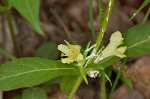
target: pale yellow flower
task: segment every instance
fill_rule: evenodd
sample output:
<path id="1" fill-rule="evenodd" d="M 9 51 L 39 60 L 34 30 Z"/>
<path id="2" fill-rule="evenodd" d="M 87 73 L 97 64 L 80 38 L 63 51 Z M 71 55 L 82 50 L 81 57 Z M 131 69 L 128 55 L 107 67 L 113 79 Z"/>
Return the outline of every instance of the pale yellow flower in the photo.
<path id="1" fill-rule="evenodd" d="M 126 57 L 127 56 L 123 53 L 125 52 L 127 47 L 126 46 L 122 47 L 119 47 L 123 42 L 124 37 L 123 39 L 122 36 L 120 32 L 118 31 L 114 33 L 113 33 L 110 38 L 110 42 L 107 46 L 102 52 L 99 60 L 102 60 L 110 56 L 116 56 L 122 58 Z"/>
<path id="2" fill-rule="evenodd" d="M 67 45 L 63 45 L 63 44 L 58 45 L 58 50 L 59 50 L 63 53 L 61 54 L 62 58 L 61 59 L 62 63 L 68 63 L 69 64 L 75 61 L 79 63 L 79 62 L 83 60 L 83 56 L 80 52 L 81 46 L 79 45 L 72 45 L 70 44 L 66 41 L 65 41 Z"/>

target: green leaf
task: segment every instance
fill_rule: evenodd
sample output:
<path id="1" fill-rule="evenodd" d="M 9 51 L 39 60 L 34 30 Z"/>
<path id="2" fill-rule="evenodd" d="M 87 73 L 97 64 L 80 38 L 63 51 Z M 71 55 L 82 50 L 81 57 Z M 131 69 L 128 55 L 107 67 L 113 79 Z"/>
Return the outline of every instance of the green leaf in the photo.
<path id="1" fill-rule="evenodd" d="M 100 62 L 99 65 L 100 65 L 104 68 L 107 68 L 108 67 L 119 60 L 121 58 L 114 56 L 110 57 L 109 57 Z"/>
<path id="2" fill-rule="evenodd" d="M 150 14 L 150 6 L 147 12 L 142 21 L 142 24 L 145 24 L 148 19 L 148 18 Z"/>
<path id="3" fill-rule="evenodd" d="M 108 75 L 104 72 L 103 72 L 105 77 L 109 82 L 112 87 L 112 83 Z"/>
<path id="4" fill-rule="evenodd" d="M 112 74 L 113 68 L 112 66 L 111 66 L 107 68 L 106 67 L 105 72 L 108 76 L 110 78 Z M 106 82 L 108 81 L 107 79 Z"/>
<path id="5" fill-rule="evenodd" d="M 38 57 L 52 59 L 57 59 L 59 54 L 59 51 L 57 49 L 57 44 L 53 42 L 49 42 L 42 44 L 36 51 L 36 52 L 35 56 Z"/>
<path id="6" fill-rule="evenodd" d="M 31 88 L 24 90 L 24 91 L 22 95 L 22 99 L 48 99 L 48 97 L 45 91 L 41 88 L 35 87 L 36 88 Z"/>
<path id="7" fill-rule="evenodd" d="M 145 0 L 139 8 L 133 15 L 130 20 L 134 18 L 147 4 L 148 6 L 148 4 L 150 1 L 150 0 Z"/>
<path id="8" fill-rule="evenodd" d="M 87 85 L 88 83 L 88 81 L 86 75 L 84 71 L 84 69 L 81 65 L 80 67 L 80 73 Z"/>
<path id="9" fill-rule="evenodd" d="M 144 55 L 146 54 L 150 54 L 150 25 L 148 24 L 139 24 L 141 25 L 137 25 L 129 29 L 125 34 L 124 38 L 124 42 L 127 47 L 127 49 L 125 53 L 125 55 L 127 55 L 129 57 Z"/>
<path id="10" fill-rule="evenodd" d="M 92 10 L 93 6 L 92 7 L 93 3 L 93 0 L 89 0 L 89 17 L 91 29 L 93 38 L 95 39 L 96 38 L 96 34 L 94 28 L 93 13 L 93 8 Z"/>
<path id="11" fill-rule="evenodd" d="M 133 85 L 131 79 L 129 79 L 129 78 L 122 75 L 121 75 L 120 79 L 124 82 L 123 83 L 127 85 L 130 90 L 134 89 L 133 88 Z"/>
<path id="12" fill-rule="evenodd" d="M 31 25 L 39 34 L 44 35 L 44 34 L 41 28 L 39 18 L 39 10 L 40 0 L 8 0 L 9 4 L 13 7 L 27 20 Z"/>
<path id="13" fill-rule="evenodd" d="M 69 93 L 73 88 L 78 78 L 78 76 L 64 76 L 62 81 L 60 85 L 62 91 L 66 93 Z"/>
<path id="14" fill-rule="evenodd" d="M 21 95 L 18 95 L 12 98 L 13 99 L 21 99 Z"/>
<path id="15" fill-rule="evenodd" d="M 1 47 L 0 48 L 0 55 L 4 56 L 5 57 L 12 59 L 13 59 L 17 58 L 9 52 L 8 52 Z"/>
<path id="16" fill-rule="evenodd" d="M 2 12 L 6 10 L 7 8 L 3 6 L 0 5 L 0 12 Z"/>
<path id="17" fill-rule="evenodd" d="M 115 56 L 111 56 L 113 57 L 109 57 L 103 60 L 98 64 L 94 64 L 94 63 L 89 64 L 86 68 L 89 69 L 90 68 L 98 70 L 104 70 L 104 69 L 109 67 L 111 65 L 119 60 L 121 58 L 119 58 Z"/>
<path id="18" fill-rule="evenodd" d="M 19 59 L 14 59 L 14 60 L 7 63 L 1 65 L 0 68 L 0 90 L 6 91 L 9 90 L 25 87 L 29 87 L 33 86 L 38 85 L 52 79 L 53 78 L 60 76 L 71 75 L 79 75 L 79 71 L 76 67 L 76 66 L 65 64 L 62 63 L 58 61 L 48 60 L 49 59 L 35 58 L 21 58 Z"/>
<path id="19" fill-rule="evenodd" d="M 57 77 L 50 80 L 44 83 L 45 84 L 49 85 L 50 86 L 56 84 L 60 84 L 60 83 L 62 79 L 61 75 L 60 77 Z"/>

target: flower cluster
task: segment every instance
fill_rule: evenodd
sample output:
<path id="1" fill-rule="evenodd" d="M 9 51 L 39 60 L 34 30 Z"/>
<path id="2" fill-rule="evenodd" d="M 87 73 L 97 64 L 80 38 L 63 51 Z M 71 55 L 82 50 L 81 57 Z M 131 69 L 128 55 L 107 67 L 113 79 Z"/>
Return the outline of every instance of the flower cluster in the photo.
<path id="1" fill-rule="evenodd" d="M 117 32 L 113 33 L 110 38 L 110 43 L 106 46 L 105 50 L 103 47 L 98 50 L 99 51 L 94 51 L 95 45 L 95 44 L 89 48 L 84 51 L 89 52 L 91 51 L 89 50 L 93 50 L 89 56 L 85 56 L 87 57 L 85 59 L 83 58 L 83 54 L 80 52 L 81 48 L 81 46 L 79 45 L 74 45 L 70 44 L 66 41 L 65 41 L 67 45 L 63 45 L 63 44 L 58 45 L 58 50 L 60 50 L 62 52 L 61 55 L 62 58 L 61 59 L 62 63 L 66 63 L 69 64 L 75 62 L 77 62 L 79 67 L 80 65 L 81 67 L 81 61 L 82 63 L 84 59 L 85 60 L 86 60 L 87 61 L 83 64 L 82 65 L 84 68 L 89 64 L 90 60 L 93 60 L 94 63 L 97 64 L 103 60 L 111 56 L 116 56 L 122 58 L 126 57 L 127 56 L 123 53 L 125 52 L 127 47 L 125 46 L 121 46 L 121 47 L 119 46 L 123 44 L 123 39 L 121 34 L 118 30 Z M 93 72 L 93 69 L 90 73 L 91 76 L 89 77 L 94 77 L 95 79 L 95 75 L 97 76 L 99 72 L 98 72 L 94 70 Z"/>

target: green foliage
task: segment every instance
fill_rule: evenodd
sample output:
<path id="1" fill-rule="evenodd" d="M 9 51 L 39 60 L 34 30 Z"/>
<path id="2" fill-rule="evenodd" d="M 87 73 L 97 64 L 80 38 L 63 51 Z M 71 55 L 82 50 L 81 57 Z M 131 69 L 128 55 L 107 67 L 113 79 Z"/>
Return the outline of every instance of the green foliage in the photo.
<path id="1" fill-rule="evenodd" d="M 143 22 L 142 20 L 142 24 L 145 24 L 150 14 L 150 6 L 145 16 L 144 17 Z"/>
<path id="2" fill-rule="evenodd" d="M 16 95 L 16 96 L 11 99 L 21 99 L 21 95 Z"/>
<path id="3" fill-rule="evenodd" d="M 45 91 L 41 88 L 35 87 L 36 88 L 31 88 L 24 90 L 24 91 L 22 95 L 22 99 L 48 99 L 48 96 L 47 96 Z"/>
<path id="4" fill-rule="evenodd" d="M 88 83 L 88 81 L 86 76 L 86 72 L 84 71 L 84 67 L 81 66 L 80 69 L 80 73 L 86 83 L 87 85 Z"/>
<path id="5" fill-rule="evenodd" d="M 71 90 L 74 86 L 78 78 L 78 76 L 64 76 L 61 84 L 60 85 L 62 91 L 66 93 L 70 92 Z"/>
<path id="6" fill-rule="evenodd" d="M 2 12 L 6 10 L 6 7 L 2 6 L 0 6 L 0 12 Z"/>
<path id="7" fill-rule="evenodd" d="M 139 8 L 133 15 L 130 20 L 134 18 L 145 6 L 149 4 L 150 0 L 145 0 L 141 6 Z"/>
<path id="8" fill-rule="evenodd" d="M 39 34 L 43 35 L 43 32 L 40 25 L 39 16 L 39 9 L 40 1 L 38 0 L 8 0 L 9 4 L 13 7 L 27 20 L 31 25 Z"/>
<path id="9" fill-rule="evenodd" d="M 87 66 L 87 68 L 97 69 L 101 70 L 105 70 L 104 69 L 109 67 L 111 65 L 119 60 L 119 58 L 115 56 L 113 56 L 108 58 L 107 58 L 102 61 L 98 64 L 96 64 L 92 63 Z"/>
<path id="10" fill-rule="evenodd" d="M 127 49 L 125 55 L 127 55 L 129 57 L 138 56 L 148 54 L 150 54 L 150 45 L 149 47 L 150 43 L 150 25 L 146 24 L 139 24 L 141 25 L 137 25 L 129 29 L 125 34 L 124 38 L 124 42 L 127 47 Z"/>
<path id="11" fill-rule="evenodd" d="M 15 89 L 23 87 L 29 87 L 37 85 L 47 81 L 51 79 L 59 76 L 72 75 L 78 75 L 79 73 L 75 66 L 71 65 L 64 64 L 60 62 L 46 59 L 38 58 L 22 58 L 18 59 L 14 59 L 14 60 L 1 65 L 0 68 L 0 90 L 4 90 L 3 91 Z"/>
<path id="12" fill-rule="evenodd" d="M 7 51 L 5 50 L 0 46 L 0 55 L 1 55 L 8 58 L 13 59 L 17 58 L 16 57 Z"/>
<path id="13" fill-rule="evenodd" d="M 128 87 L 131 91 L 133 89 L 133 85 L 131 79 L 122 75 L 121 76 L 120 78 L 124 84 L 128 86 Z"/>
<path id="14" fill-rule="evenodd" d="M 111 67 L 106 68 L 105 71 L 105 72 L 109 78 L 111 77 L 113 69 L 113 67 L 109 66 Z M 107 78 L 106 83 L 108 80 Z"/>
<path id="15" fill-rule="evenodd" d="M 93 8 L 92 10 L 93 6 L 92 8 L 93 2 L 93 0 L 89 0 L 89 17 L 91 29 L 93 38 L 95 39 L 96 37 L 96 35 L 94 27 L 93 14 Z"/>
<path id="16" fill-rule="evenodd" d="M 57 48 L 57 44 L 53 42 L 48 42 L 43 44 L 39 47 L 38 48 L 36 51 L 36 52 L 35 56 L 38 57 L 52 59 L 57 59 L 59 54 L 59 52 Z"/>
<path id="17" fill-rule="evenodd" d="M 62 79 L 62 77 L 56 77 L 58 78 L 54 78 L 43 84 L 45 84 L 50 86 L 56 84 L 60 84 L 60 83 Z"/>

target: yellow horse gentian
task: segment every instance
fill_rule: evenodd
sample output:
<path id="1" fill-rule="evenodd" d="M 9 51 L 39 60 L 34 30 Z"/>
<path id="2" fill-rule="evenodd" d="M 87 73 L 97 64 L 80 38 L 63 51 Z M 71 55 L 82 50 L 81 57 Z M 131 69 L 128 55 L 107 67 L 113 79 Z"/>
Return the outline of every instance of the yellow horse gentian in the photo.
<path id="1" fill-rule="evenodd" d="M 120 47 L 119 47 L 122 43 L 123 45 L 123 39 L 125 38 L 122 38 L 122 34 L 118 31 L 114 33 L 113 33 L 110 38 L 110 42 L 107 46 L 102 52 L 98 60 L 97 58 L 96 61 L 97 59 L 96 63 L 108 57 L 112 56 L 116 56 L 122 58 L 126 57 L 127 56 L 123 53 L 125 52 L 127 47 L 126 46 Z"/>
<path id="2" fill-rule="evenodd" d="M 68 43 L 70 42 L 65 41 L 67 45 L 62 44 L 58 45 L 58 51 L 59 49 L 62 53 L 61 54 L 62 58 L 61 59 L 62 63 L 68 63 L 69 64 L 75 61 L 79 63 L 79 62 L 83 60 L 83 56 L 80 52 L 81 46 L 79 45 L 73 45 Z"/>

